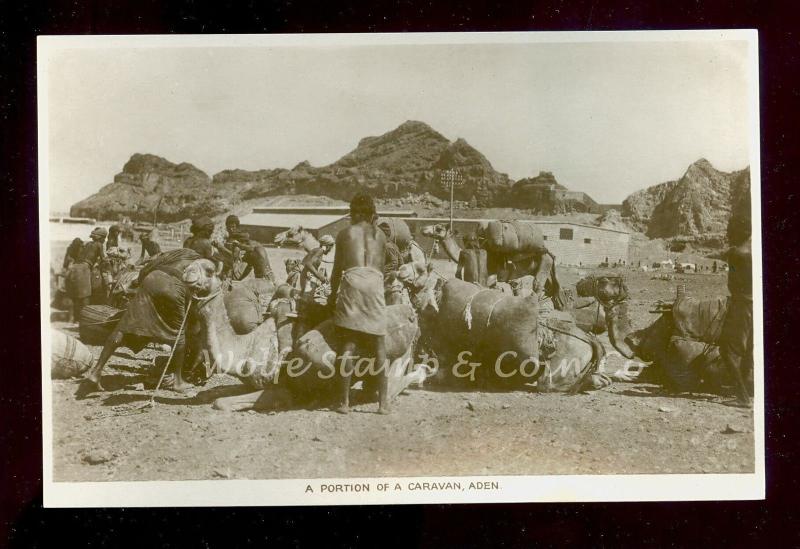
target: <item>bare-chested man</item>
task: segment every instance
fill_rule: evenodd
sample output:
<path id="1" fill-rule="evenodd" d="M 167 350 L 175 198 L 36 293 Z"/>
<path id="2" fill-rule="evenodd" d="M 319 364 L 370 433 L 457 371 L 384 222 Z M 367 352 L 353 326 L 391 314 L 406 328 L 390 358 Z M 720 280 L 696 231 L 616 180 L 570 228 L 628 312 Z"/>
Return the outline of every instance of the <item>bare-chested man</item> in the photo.
<path id="1" fill-rule="evenodd" d="M 386 333 L 386 322 L 383 275 L 384 258 L 386 238 L 383 232 L 373 224 L 376 213 L 374 202 L 368 194 L 357 194 L 350 203 L 351 225 L 338 233 L 336 241 L 334 264 L 332 276 L 332 293 L 329 302 L 334 311 L 333 319 L 342 343 L 340 362 L 341 370 L 341 399 L 335 410 L 340 413 L 349 413 L 349 393 L 353 368 L 353 353 L 359 343 L 362 349 L 374 348 L 375 365 L 379 376 L 379 414 L 389 413 L 388 393 L 389 369 L 387 364 L 384 337 Z"/>

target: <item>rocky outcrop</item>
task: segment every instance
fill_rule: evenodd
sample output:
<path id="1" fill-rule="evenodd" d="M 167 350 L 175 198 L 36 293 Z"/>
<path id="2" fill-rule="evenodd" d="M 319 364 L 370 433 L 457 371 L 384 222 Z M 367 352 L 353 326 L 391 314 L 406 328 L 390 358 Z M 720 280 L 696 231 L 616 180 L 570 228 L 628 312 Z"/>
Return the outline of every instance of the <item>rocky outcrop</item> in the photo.
<path id="1" fill-rule="evenodd" d="M 517 208 L 528 209 L 538 214 L 547 215 L 560 214 L 576 212 L 599 212 L 599 205 L 587 195 L 582 192 L 571 191 L 559 183 L 551 172 L 541 171 L 537 177 L 521 179 L 514 184 L 511 192 L 512 204 Z"/>
<path id="2" fill-rule="evenodd" d="M 678 238 L 718 245 L 724 240 L 736 193 L 746 193 L 749 199 L 749 169 L 728 173 L 717 170 L 704 158 L 691 164 L 680 179 L 653 186 L 632 194 L 624 201 L 622 214 L 633 227 L 644 232 L 651 238 Z M 746 184 L 747 192 L 743 190 Z"/>
<path id="3" fill-rule="evenodd" d="M 227 191 L 212 187 L 209 176 L 189 163 L 174 164 L 160 157 L 148 154 L 134 154 L 124 166 L 122 171 L 114 177 L 114 181 L 92 196 L 73 205 L 69 215 L 102 219 L 117 219 L 121 214 L 137 219 L 152 221 L 156 208 L 159 221 L 175 221 L 201 214 L 214 214 L 224 210 L 228 203 Z"/>
<path id="4" fill-rule="evenodd" d="M 608 209 L 599 216 L 595 223 L 598 227 L 622 231 L 630 232 L 631 228 L 622 217 L 620 211 L 616 209 Z"/>

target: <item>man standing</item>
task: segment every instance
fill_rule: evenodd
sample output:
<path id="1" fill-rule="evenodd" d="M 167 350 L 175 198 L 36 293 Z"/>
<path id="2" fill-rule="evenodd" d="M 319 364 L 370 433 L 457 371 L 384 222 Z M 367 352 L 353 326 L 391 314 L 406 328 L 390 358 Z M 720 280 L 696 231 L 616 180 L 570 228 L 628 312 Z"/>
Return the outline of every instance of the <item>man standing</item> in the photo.
<path id="1" fill-rule="evenodd" d="M 308 252 L 301 262 L 303 268 L 300 279 L 301 289 L 302 292 L 313 291 L 313 287 L 328 282 L 328 278 L 320 268 L 325 255 L 329 253 L 334 246 L 335 242 L 333 238 L 329 235 L 323 235 L 319 240 L 320 246 Z M 312 288 L 307 287 L 310 281 Z"/>
<path id="2" fill-rule="evenodd" d="M 748 234 L 746 240 L 736 242 L 731 239 L 733 246 L 728 253 L 729 272 L 728 277 L 728 287 L 730 294 L 727 311 L 719 340 L 721 358 L 734 383 L 737 399 L 727 404 L 742 407 L 752 407 L 748 386 L 745 382 L 746 377 L 753 369 L 753 320 L 751 239 Z"/>
<path id="3" fill-rule="evenodd" d="M 108 228 L 108 234 L 106 244 L 106 250 L 113 248 L 119 248 L 119 239 L 121 231 L 121 227 L 115 224 Z"/>
<path id="4" fill-rule="evenodd" d="M 141 264 L 161 253 L 160 246 L 157 241 L 157 231 L 155 228 L 150 231 L 143 233 L 140 237 L 142 246 L 140 255 L 137 264 Z"/>
<path id="5" fill-rule="evenodd" d="M 78 321 L 80 313 L 83 307 L 88 304 L 89 299 L 92 295 L 92 273 L 94 268 L 99 266 L 105 260 L 105 256 L 103 243 L 107 235 L 107 230 L 102 227 L 97 227 L 90 234 L 91 241 L 83 245 L 78 255 L 78 259 L 71 264 L 67 273 L 66 283 L 67 293 L 73 303 L 73 314 L 75 321 Z"/>
<path id="6" fill-rule="evenodd" d="M 386 333 L 386 316 L 384 295 L 383 272 L 386 237 L 373 223 L 377 212 L 371 196 L 360 193 L 353 198 L 350 204 L 351 225 L 338 233 L 336 240 L 336 247 L 332 280 L 332 293 L 329 302 L 334 311 L 333 319 L 342 343 L 341 368 L 341 399 L 336 411 L 340 413 L 349 413 L 349 395 L 353 364 L 352 355 L 358 344 L 364 349 L 373 348 L 379 375 L 379 414 L 389 414 L 388 392 L 389 370 L 386 358 L 384 337 Z"/>

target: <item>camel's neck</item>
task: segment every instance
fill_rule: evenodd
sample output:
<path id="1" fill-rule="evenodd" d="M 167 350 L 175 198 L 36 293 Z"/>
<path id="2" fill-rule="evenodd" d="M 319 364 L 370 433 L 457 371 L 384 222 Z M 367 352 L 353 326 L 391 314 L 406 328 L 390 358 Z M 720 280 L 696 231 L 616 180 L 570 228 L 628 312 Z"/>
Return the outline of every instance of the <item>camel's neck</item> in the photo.
<path id="1" fill-rule="evenodd" d="M 605 312 L 608 332 L 610 341 L 614 348 L 627 358 L 633 358 L 635 355 L 635 343 L 632 343 L 629 338 L 633 331 L 628 313 L 628 305 L 627 300 L 619 303 L 605 307 Z"/>
<path id="2" fill-rule="evenodd" d="M 219 293 L 206 302 L 193 304 L 200 310 L 198 314 L 203 334 L 205 349 L 212 355 L 212 359 L 222 371 L 225 371 L 240 358 L 238 356 L 241 344 L 237 339 L 243 337 L 236 334 L 231 325 L 224 303 L 223 295 Z"/>
<path id="3" fill-rule="evenodd" d="M 460 246 L 456 242 L 452 234 L 448 233 L 445 237 L 440 240 L 441 244 L 449 258 L 454 262 L 458 262 L 461 250 Z"/>
<path id="4" fill-rule="evenodd" d="M 309 233 L 304 233 L 301 242 L 301 246 L 308 252 L 309 252 L 319 247 L 319 242 L 314 236 Z"/>

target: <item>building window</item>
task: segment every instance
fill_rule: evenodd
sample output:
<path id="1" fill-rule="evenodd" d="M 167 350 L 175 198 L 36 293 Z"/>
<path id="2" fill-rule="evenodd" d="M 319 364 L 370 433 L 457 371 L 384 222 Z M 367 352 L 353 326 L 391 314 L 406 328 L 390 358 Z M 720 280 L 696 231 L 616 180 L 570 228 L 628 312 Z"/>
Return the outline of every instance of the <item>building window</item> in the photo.
<path id="1" fill-rule="evenodd" d="M 548 238 L 548 236 L 547 235 L 543 235 L 543 240 L 547 240 Z"/>
<path id="2" fill-rule="evenodd" d="M 584 238 L 584 243 L 587 244 L 591 244 L 592 240 L 591 238 Z"/>
<path id="3" fill-rule="evenodd" d="M 572 240 L 573 238 L 573 229 L 569 228 L 562 228 L 560 229 L 559 238 L 562 240 Z"/>

